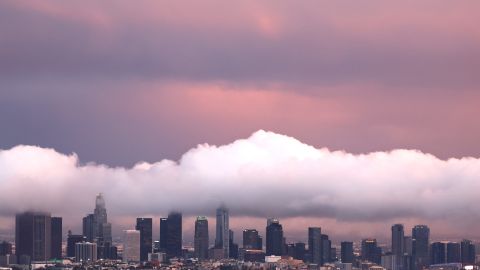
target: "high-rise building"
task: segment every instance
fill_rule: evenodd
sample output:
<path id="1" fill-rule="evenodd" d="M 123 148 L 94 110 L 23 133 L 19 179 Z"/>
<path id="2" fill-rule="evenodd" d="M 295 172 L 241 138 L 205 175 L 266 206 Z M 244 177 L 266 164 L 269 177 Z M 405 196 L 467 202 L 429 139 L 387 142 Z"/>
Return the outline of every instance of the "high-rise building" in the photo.
<path id="1" fill-rule="evenodd" d="M 123 261 L 126 262 L 140 262 L 140 231 L 136 230 L 125 230 L 124 232 L 123 243 L 124 247 L 123 248 Z"/>
<path id="2" fill-rule="evenodd" d="M 224 258 L 228 258 L 230 253 L 229 250 L 230 245 L 229 240 L 229 211 L 227 207 L 226 209 L 226 206 L 222 204 L 216 211 L 216 230 L 215 247 L 218 248 L 222 248 L 224 251 Z"/>
<path id="3" fill-rule="evenodd" d="M 430 264 L 442 264 L 446 263 L 446 244 L 442 242 L 435 242 L 431 244 L 430 249 Z"/>
<path id="4" fill-rule="evenodd" d="M 0 256 L 9 255 L 7 254 L 12 254 L 12 244 L 6 241 L 2 241 L 1 243 L 0 241 Z"/>
<path id="5" fill-rule="evenodd" d="M 199 259 L 200 260 L 204 260 L 208 258 L 209 240 L 208 221 L 207 217 L 203 216 L 198 216 L 195 222 L 194 245 L 194 249 L 195 257 Z"/>
<path id="6" fill-rule="evenodd" d="M 238 243 L 237 245 L 234 241 L 234 234 L 233 230 L 229 230 L 229 258 L 236 259 L 238 259 Z"/>
<path id="7" fill-rule="evenodd" d="M 280 224 L 278 219 L 268 219 L 267 223 L 266 232 L 266 255 L 269 256 L 274 255 L 279 256 L 283 255 L 283 243 L 284 245 L 283 230 L 282 225 Z"/>
<path id="8" fill-rule="evenodd" d="M 166 252 L 168 258 L 178 257 L 182 257 L 182 214 L 178 212 L 170 212 L 167 219 L 166 246 Z"/>
<path id="9" fill-rule="evenodd" d="M 75 244 L 75 258 L 76 262 L 93 262 L 97 261 L 97 245 L 96 243 L 86 242 L 78 242 L 76 243 Z"/>
<path id="10" fill-rule="evenodd" d="M 94 212 L 93 214 L 90 214 L 83 218 L 83 234 L 89 242 L 97 242 L 97 247 L 101 248 L 106 245 L 110 246 L 112 242 L 111 225 L 108 221 L 105 201 L 102 192 L 96 196 Z"/>
<path id="11" fill-rule="evenodd" d="M 88 241 L 87 240 L 87 238 L 85 236 L 81 235 L 74 235 L 69 231 L 67 239 L 67 257 L 71 258 L 74 257 L 75 257 L 75 247 L 76 243 L 80 243 Z"/>
<path id="12" fill-rule="evenodd" d="M 15 243 L 16 245 L 16 254 L 19 259 L 22 256 L 28 256 L 33 261 L 45 261 L 51 258 L 51 213 L 29 212 L 25 212 L 16 215 Z"/>
<path id="13" fill-rule="evenodd" d="M 88 242 L 94 242 L 94 241 L 96 238 L 97 232 L 96 228 L 97 228 L 95 221 L 94 215 L 93 214 L 89 214 L 83 218 L 83 223 L 82 221 L 83 227 L 83 234 L 86 238 Z"/>
<path id="14" fill-rule="evenodd" d="M 167 246 L 168 225 L 168 218 L 160 218 L 160 228 L 159 251 L 162 252 L 166 252 Z"/>
<path id="15" fill-rule="evenodd" d="M 392 254 L 397 256 L 400 257 L 404 255 L 404 250 L 405 252 L 404 245 L 404 226 L 401 224 L 394 224 L 391 228 L 391 246 Z"/>
<path id="16" fill-rule="evenodd" d="M 52 217 L 51 220 L 51 258 L 54 259 L 61 259 L 62 257 L 62 218 L 60 217 Z"/>
<path id="17" fill-rule="evenodd" d="M 429 266 L 429 240 L 430 230 L 428 226 L 424 225 L 417 225 L 412 228 L 412 237 L 415 241 L 414 242 L 414 269 L 420 270 Z"/>
<path id="18" fill-rule="evenodd" d="M 321 259 L 321 263 L 323 266 L 323 264 L 331 262 L 331 242 L 329 239 L 328 235 L 324 234 L 322 234 L 321 237 L 321 254 L 322 254 Z"/>
<path id="19" fill-rule="evenodd" d="M 352 263 L 354 262 L 353 243 L 354 242 L 350 242 L 344 241 L 345 242 L 341 242 L 341 262 L 344 263 Z"/>
<path id="20" fill-rule="evenodd" d="M 261 237 L 256 229 L 245 229 L 243 232 L 243 247 L 244 249 L 255 250 L 262 250 L 262 245 L 263 245 Z"/>
<path id="21" fill-rule="evenodd" d="M 404 236 L 404 255 L 411 256 L 413 255 L 413 240 L 411 236 Z"/>
<path id="22" fill-rule="evenodd" d="M 153 252 L 152 251 L 152 243 L 153 239 L 152 234 L 152 218 L 137 218 L 136 223 L 136 227 L 134 228 L 140 232 L 140 261 L 147 261 L 148 259 L 148 254 Z"/>
<path id="23" fill-rule="evenodd" d="M 470 240 L 464 239 L 461 243 L 461 261 L 463 265 L 471 265 L 475 264 L 475 245 Z"/>
<path id="24" fill-rule="evenodd" d="M 460 263 L 461 261 L 461 247 L 459 243 L 453 242 L 449 242 L 446 247 L 447 249 L 447 254 L 446 259 L 447 263 Z"/>
<path id="25" fill-rule="evenodd" d="M 381 262 L 381 248 L 377 246 L 377 242 L 376 239 L 363 239 L 362 241 L 361 252 L 361 256 L 362 260 L 368 261 L 373 263 L 380 264 Z"/>
<path id="26" fill-rule="evenodd" d="M 297 242 L 296 244 L 295 242 L 295 254 L 294 258 L 298 260 L 305 260 L 305 256 L 307 252 L 305 243 L 301 242 Z"/>
<path id="27" fill-rule="evenodd" d="M 322 249 L 321 228 L 319 227 L 309 227 L 308 230 L 308 247 L 309 257 L 312 263 L 320 265 L 322 264 Z"/>

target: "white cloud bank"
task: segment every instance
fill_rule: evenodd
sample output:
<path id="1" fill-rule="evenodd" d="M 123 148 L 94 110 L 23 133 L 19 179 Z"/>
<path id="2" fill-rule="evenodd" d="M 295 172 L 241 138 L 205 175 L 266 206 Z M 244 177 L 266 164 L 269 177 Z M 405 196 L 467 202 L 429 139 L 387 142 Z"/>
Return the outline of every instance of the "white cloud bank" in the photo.
<path id="1" fill-rule="evenodd" d="M 107 199 L 107 206 L 111 216 L 165 215 L 170 209 L 182 210 L 186 215 L 211 214 L 220 202 L 224 202 L 231 208 L 231 215 L 258 217 L 276 216 L 281 218 L 302 217 L 334 219 L 340 222 L 379 222 L 403 219 L 434 220 L 455 226 L 459 224 L 468 227 L 480 222 L 480 159 L 470 158 L 442 160 L 428 154 L 411 150 L 398 150 L 357 155 L 339 151 L 332 152 L 325 148 L 317 149 L 290 137 L 259 130 L 250 137 L 223 146 L 199 145 L 186 153 L 178 162 L 166 160 L 151 164 L 142 162 L 131 168 L 115 168 L 94 164 L 80 164 L 76 155 L 64 155 L 51 149 L 20 145 L 8 150 L 0 150 L 0 215 L 7 217 L 18 211 L 30 209 L 46 210 L 58 215 L 79 219 L 92 210 L 95 194 L 102 191 Z"/>

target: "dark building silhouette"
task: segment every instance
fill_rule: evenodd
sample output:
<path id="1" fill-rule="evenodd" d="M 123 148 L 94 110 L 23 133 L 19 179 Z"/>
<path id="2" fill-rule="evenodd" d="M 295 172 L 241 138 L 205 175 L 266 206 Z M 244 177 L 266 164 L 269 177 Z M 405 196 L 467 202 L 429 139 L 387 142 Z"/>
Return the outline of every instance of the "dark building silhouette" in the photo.
<path id="1" fill-rule="evenodd" d="M 165 222 L 161 220 L 161 238 L 163 235 L 165 242 L 165 250 L 168 258 L 178 257 L 182 257 L 182 214 L 178 212 L 170 212 Z M 162 246 L 162 237 L 160 240 Z M 163 232 L 162 230 L 167 230 Z"/>
<path id="2" fill-rule="evenodd" d="M 341 242 L 341 262 L 344 263 L 352 263 L 354 262 L 353 243 L 354 242 L 349 242 L 343 241 L 345 242 Z"/>
<path id="3" fill-rule="evenodd" d="M 61 259 L 62 257 L 62 218 L 60 217 L 52 217 L 51 220 L 51 258 L 54 259 Z"/>
<path id="4" fill-rule="evenodd" d="M 167 246 L 168 225 L 168 219 L 166 218 L 160 218 L 160 232 L 159 247 L 159 251 L 164 252 L 166 252 Z"/>
<path id="5" fill-rule="evenodd" d="M 446 263 L 446 244 L 441 242 L 435 242 L 431 244 L 430 249 L 430 255 L 431 253 L 430 260 L 430 264 L 442 264 Z"/>
<path id="6" fill-rule="evenodd" d="M 96 227 L 95 219 L 93 214 L 89 214 L 83 218 L 82 223 L 83 234 L 86 238 L 88 242 L 94 242 L 96 237 L 97 225 Z"/>
<path id="7" fill-rule="evenodd" d="M 397 256 L 400 257 L 405 254 L 404 253 L 405 249 L 404 248 L 404 226 L 401 224 L 394 224 L 391 228 L 391 250 L 392 254 Z"/>
<path id="8" fill-rule="evenodd" d="M 321 259 L 321 263 L 322 265 L 326 263 L 328 263 L 332 261 L 331 256 L 331 242 L 329 239 L 328 235 L 322 234 L 321 237 L 321 255 L 322 253 Z"/>
<path id="9" fill-rule="evenodd" d="M 194 249 L 195 257 L 199 259 L 200 260 L 204 260 L 208 258 L 209 241 L 208 220 L 207 218 L 203 216 L 198 216 L 195 222 L 194 247 Z"/>
<path id="10" fill-rule="evenodd" d="M 377 242 L 376 239 L 363 239 L 362 241 L 361 252 L 361 256 L 362 260 L 372 262 L 378 264 L 382 263 L 381 262 L 381 252 L 382 254 L 381 248 L 377 246 Z"/>
<path id="11" fill-rule="evenodd" d="M 4 241 L 0 242 L 0 256 L 11 254 L 12 254 L 12 244 L 8 242 Z"/>
<path id="12" fill-rule="evenodd" d="M 243 248 L 246 249 L 261 250 L 262 248 L 263 242 L 261 237 L 256 229 L 247 229 L 243 231 Z"/>
<path id="13" fill-rule="evenodd" d="M 469 240 L 465 239 L 461 241 L 461 263 L 465 265 L 473 265 L 475 262 L 475 247 L 473 243 Z"/>
<path id="14" fill-rule="evenodd" d="M 307 252 L 306 248 L 306 244 L 302 242 L 298 242 L 296 243 L 295 244 L 295 253 L 294 258 L 298 260 L 305 260 L 305 256 Z"/>
<path id="15" fill-rule="evenodd" d="M 75 235 L 71 234 L 71 231 L 69 231 L 67 239 L 67 251 L 66 256 L 72 258 L 70 257 L 75 257 L 75 244 L 77 243 L 86 242 L 87 240 L 87 238 L 85 236 L 81 235 Z"/>
<path id="16" fill-rule="evenodd" d="M 16 245 L 16 254 L 19 259 L 23 256 L 28 256 L 33 261 L 45 261 L 51 258 L 51 217 L 50 213 L 27 212 L 16 215 L 15 243 Z"/>
<path id="17" fill-rule="evenodd" d="M 153 238 L 152 233 L 152 219 L 150 218 L 137 218 L 136 222 L 136 226 L 135 229 L 139 231 L 140 231 L 140 260 L 144 262 L 144 261 L 148 261 L 148 254 L 153 252 L 152 251 Z"/>
<path id="18" fill-rule="evenodd" d="M 238 259 L 238 244 L 234 243 L 234 232 L 231 230 L 229 230 L 229 258 Z"/>
<path id="19" fill-rule="evenodd" d="M 321 238 L 322 236 L 320 227 L 309 227 L 308 230 L 308 249 L 310 262 L 316 264 L 321 265 L 322 263 L 322 240 Z"/>
<path id="20" fill-rule="evenodd" d="M 266 228 L 266 255 L 268 256 L 275 255 L 279 256 L 283 255 L 284 245 L 283 230 L 282 226 L 277 219 L 269 219 L 267 224 L 268 224 Z"/>
<path id="21" fill-rule="evenodd" d="M 229 239 L 230 239 L 229 234 L 229 210 L 223 203 L 216 211 L 216 229 L 215 248 L 219 248 L 223 249 L 223 258 L 227 258 L 231 255 L 229 250 L 230 246 Z"/>
<path id="22" fill-rule="evenodd" d="M 430 230 L 428 226 L 424 225 L 417 225 L 412 228 L 412 238 L 415 240 L 413 244 L 414 246 L 414 258 L 413 256 L 414 262 L 414 268 L 418 270 L 429 267 L 429 256 L 430 258 L 429 249 L 429 240 Z"/>
<path id="23" fill-rule="evenodd" d="M 447 251 L 446 260 L 447 263 L 460 263 L 461 261 L 461 248 L 460 243 L 453 242 L 449 242 L 446 246 Z"/>

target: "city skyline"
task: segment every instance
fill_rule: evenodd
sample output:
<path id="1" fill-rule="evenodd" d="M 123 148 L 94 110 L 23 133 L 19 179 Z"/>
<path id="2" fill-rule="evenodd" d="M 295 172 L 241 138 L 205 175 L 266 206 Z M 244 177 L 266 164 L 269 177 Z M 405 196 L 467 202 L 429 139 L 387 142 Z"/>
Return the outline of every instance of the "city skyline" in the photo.
<path id="1" fill-rule="evenodd" d="M 478 24 L 479 1 L 413 0 L 390 2 L 345 0 L 337 1 L 242 0 L 166 1 L 119 1 L 5 0 L 0 2 L 0 239 L 14 240 L 15 214 L 30 210 L 51 212 L 55 225 L 78 236 L 82 234 L 90 241 L 99 238 L 96 255 L 89 245 L 82 246 L 82 256 L 90 257 L 113 252 L 112 241 L 122 239 L 124 230 L 142 228 L 143 260 L 152 240 L 145 236 L 152 226 L 154 238 L 161 234 L 160 222 L 175 232 L 170 240 L 173 253 L 179 253 L 179 241 L 193 241 L 197 215 L 207 217 L 210 241 L 216 241 L 227 254 L 239 243 L 244 229 L 257 229 L 266 245 L 265 219 L 278 218 L 282 227 L 272 226 L 273 242 L 279 244 L 282 233 L 287 239 L 307 241 L 305 228 L 312 228 L 311 241 L 318 244 L 314 260 L 321 261 L 329 254 L 319 254 L 320 247 L 336 241 L 376 238 L 377 244 L 395 235 L 395 254 L 400 256 L 408 229 L 420 224 L 428 224 L 434 240 L 480 239 L 480 195 L 480 123 L 480 28 Z M 418 263 L 423 264 L 427 255 L 423 244 Z M 442 260 L 443 245 L 437 244 L 438 260 Z M 228 212 L 215 212 L 222 203 L 228 207 Z M 366 244 L 378 259 L 373 242 Z M 58 255 L 58 235 L 53 240 Z M 302 247 L 289 246 L 291 251 Z"/>

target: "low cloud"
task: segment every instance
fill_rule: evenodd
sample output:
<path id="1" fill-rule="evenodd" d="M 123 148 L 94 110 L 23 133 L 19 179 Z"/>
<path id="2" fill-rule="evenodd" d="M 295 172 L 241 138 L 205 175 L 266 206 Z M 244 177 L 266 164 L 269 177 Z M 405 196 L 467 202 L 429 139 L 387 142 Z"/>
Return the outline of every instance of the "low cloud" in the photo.
<path id="1" fill-rule="evenodd" d="M 103 192 L 106 196 L 110 217 L 161 216 L 172 210 L 181 210 L 186 216 L 210 215 L 222 201 L 230 207 L 232 216 L 257 219 L 273 216 L 289 220 L 296 218 L 325 219 L 336 222 L 357 224 L 391 222 L 395 220 L 422 220 L 442 223 L 462 230 L 474 226 L 480 219 L 480 212 L 476 206 L 480 203 L 477 193 L 480 187 L 480 159 L 468 158 L 441 160 L 432 155 L 413 150 L 399 150 L 359 154 L 315 148 L 290 137 L 260 130 L 245 139 L 241 139 L 227 145 L 217 146 L 201 144 L 185 153 L 179 161 L 165 160 L 154 163 L 141 162 L 131 168 L 113 167 L 91 163 L 82 164 L 76 154 L 65 155 L 52 149 L 21 145 L 0 152 L 0 215 L 6 218 L 18 211 L 30 209 L 46 210 L 76 222 L 87 213 L 92 211 L 95 193 Z"/>

